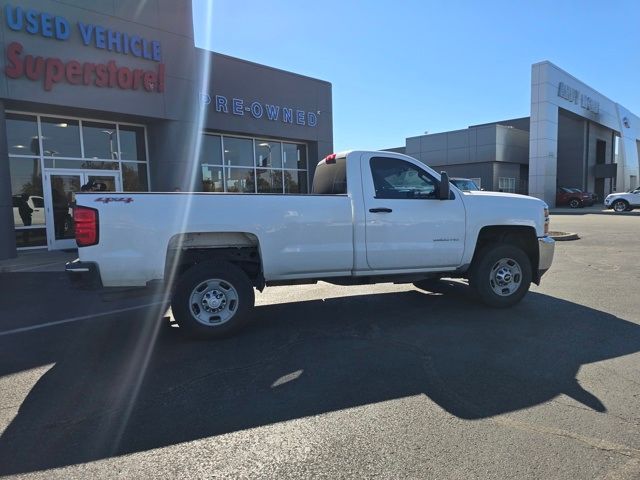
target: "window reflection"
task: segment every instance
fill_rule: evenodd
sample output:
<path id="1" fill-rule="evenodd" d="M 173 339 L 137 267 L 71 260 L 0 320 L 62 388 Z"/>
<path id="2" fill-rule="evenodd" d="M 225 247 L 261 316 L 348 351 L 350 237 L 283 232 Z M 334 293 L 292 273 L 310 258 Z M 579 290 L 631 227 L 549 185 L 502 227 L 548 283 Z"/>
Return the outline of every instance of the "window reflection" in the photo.
<path id="1" fill-rule="evenodd" d="M 224 192 L 223 168 L 218 166 L 202 165 L 202 192 Z"/>
<path id="2" fill-rule="evenodd" d="M 275 168 L 282 168 L 282 155 L 280 142 L 272 142 L 264 140 L 255 140 L 255 161 L 258 168 L 262 167 Z"/>
<path id="3" fill-rule="evenodd" d="M 24 228 L 15 230 L 15 238 L 17 248 L 30 247 L 43 247 L 47 245 L 46 228 Z"/>
<path id="4" fill-rule="evenodd" d="M 282 183 L 283 179 L 282 172 L 281 170 L 266 170 L 258 169 L 258 178 L 257 185 L 258 193 L 283 193 L 283 187 Z"/>
<path id="5" fill-rule="evenodd" d="M 87 158 L 118 160 L 118 148 L 117 133 L 115 124 L 90 122 L 83 121 L 82 126 L 82 130 L 84 146 L 84 157 Z"/>
<path id="6" fill-rule="evenodd" d="M 16 227 L 43 225 L 45 224 L 45 212 L 43 206 L 43 200 L 42 177 L 39 164 L 39 160 L 35 159 L 17 158 L 9 158 L 14 222 Z"/>
<path id="7" fill-rule="evenodd" d="M 209 135 L 205 134 L 202 139 L 200 155 L 200 164 L 222 165 L 222 160 L 221 137 L 217 135 Z"/>
<path id="8" fill-rule="evenodd" d="M 146 161 L 145 141 L 144 128 L 142 127 L 126 125 L 119 125 L 120 157 L 123 160 L 135 160 Z"/>
<path id="9" fill-rule="evenodd" d="M 283 143 L 283 161 L 284 163 L 283 168 L 288 169 L 307 169 L 306 149 L 305 145 L 287 143 Z"/>
<path id="10" fill-rule="evenodd" d="M 307 193 L 307 186 L 306 171 L 289 171 L 285 170 L 284 175 L 285 193 Z"/>
<path id="11" fill-rule="evenodd" d="M 145 163 L 122 162 L 122 175 L 123 191 L 135 191 L 139 192 L 148 191 L 147 172 L 147 167 Z"/>
<path id="12" fill-rule="evenodd" d="M 251 139 L 231 137 L 224 137 L 224 154 L 225 166 L 244 166 L 253 167 L 254 163 L 253 158 L 253 143 Z"/>
<path id="13" fill-rule="evenodd" d="M 225 168 L 226 176 L 227 191 L 237 193 L 255 193 L 254 169 L 236 168 Z"/>
<path id="14" fill-rule="evenodd" d="M 43 138 L 43 152 L 44 156 L 57 157 L 81 157 L 79 125 L 79 121 L 77 120 L 55 118 L 41 117 L 41 126 Z"/>
<path id="15" fill-rule="evenodd" d="M 6 124 L 8 151 L 9 155 L 40 155 L 39 149 L 37 120 L 35 116 L 6 113 Z"/>

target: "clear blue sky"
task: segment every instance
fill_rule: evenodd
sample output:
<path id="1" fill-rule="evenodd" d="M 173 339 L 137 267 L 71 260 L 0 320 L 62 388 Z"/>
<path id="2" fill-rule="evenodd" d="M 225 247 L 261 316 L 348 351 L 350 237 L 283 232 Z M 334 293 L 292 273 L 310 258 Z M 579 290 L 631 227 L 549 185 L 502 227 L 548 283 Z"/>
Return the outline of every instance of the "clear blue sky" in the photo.
<path id="1" fill-rule="evenodd" d="M 461 1 L 323 0 L 314 2 L 296 0 L 193 0 L 196 46 L 329 81 L 333 84 L 334 146 L 336 151 L 352 148 L 377 149 L 403 145 L 407 136 L 464 128 L 470 125 L 529 115 L 530 103 L 530 65 L 547 59 L 640 116 L 640 1 L 546 1 Z"/>

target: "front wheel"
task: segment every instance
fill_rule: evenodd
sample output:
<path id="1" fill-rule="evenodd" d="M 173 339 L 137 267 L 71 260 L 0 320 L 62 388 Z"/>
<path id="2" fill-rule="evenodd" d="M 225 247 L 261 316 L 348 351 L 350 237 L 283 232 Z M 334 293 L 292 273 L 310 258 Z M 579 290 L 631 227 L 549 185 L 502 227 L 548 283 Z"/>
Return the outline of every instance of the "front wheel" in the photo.
<path id="1" fill-rule="evenodd" d="M 486 247 L 479 253 L 476 263 L 472 269 L 469 280 L 470 284 L 474 289 L 482 302 L 491 307 L 503 308 L 512 306 L 519 302 L 528 291 L 532 278 L 532 267 L 528 256 L 517 246 L 493 244 Z"/>
<path id="2" fill-rule="evenodd" d="M 626 211 L 629 208 L 629 204 L 624 200 L 616 200 L 612 205 L 613 210 L 618 213 Z"/>
<path id="3" fill-rule="evenodd" d="M 181 276 L 177 283 L 171 302 L 173 315 L 181 330 L 190 336 L 205 337 L 211 338 L 225 336 L 235 332 L 245 325 L 253 308 L 255 299 L 253 287 L 248 277 L 240 268 L 227 262 L 203 262 L 191 268 Z"/>
<path id="4" fill-rule="evenodd" d="M 571 199 L 569 203 L 570 208 L 574 208 L 572 209 L 578 208 L 582 206 L 582 202 L 580 200 L 576 199 Z"/>

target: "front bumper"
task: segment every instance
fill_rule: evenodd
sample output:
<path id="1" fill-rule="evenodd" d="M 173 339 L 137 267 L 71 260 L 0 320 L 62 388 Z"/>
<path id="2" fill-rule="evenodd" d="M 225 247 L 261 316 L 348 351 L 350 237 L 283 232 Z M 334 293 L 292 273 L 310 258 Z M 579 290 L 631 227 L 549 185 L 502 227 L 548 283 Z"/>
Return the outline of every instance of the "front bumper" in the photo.
<path id="1" fill-rule="evenodd" d="M 546 236 L 538 238 L 539 257 L 538 268 L 538 281 L 551 266 L 553 260 L 555 247 L 555 241 L 550 237 Z"/>
<path id="2" fill-rule="evenodd" d="M 95 289 L 103 287 L 99 271 L 98 266 L 95 262 L 83 262 L 78 259 L 71 262 L 67 262 L 65 268 L 68 277 L 75 288 L 84 289 Z"/>

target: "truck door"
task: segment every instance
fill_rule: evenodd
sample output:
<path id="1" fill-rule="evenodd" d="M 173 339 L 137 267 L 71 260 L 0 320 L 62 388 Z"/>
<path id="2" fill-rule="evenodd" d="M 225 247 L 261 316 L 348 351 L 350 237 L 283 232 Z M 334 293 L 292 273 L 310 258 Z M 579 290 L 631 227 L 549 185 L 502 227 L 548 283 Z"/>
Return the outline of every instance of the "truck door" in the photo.
<path id="1" fill-rule="evenodd" d="M 380 156 L 367 154 L 362 156 L 363 193 L 365 206 L 367 262 L 372 270 L 387 270 L 458 266 L 463 256 L 465 239 L 465 209 L 459 192 L 452 192 L 450 200 L 438 200 L 439 181 L 417 162 L 384 156 L 381 152 Z"/>

